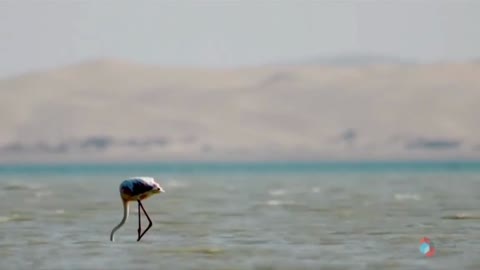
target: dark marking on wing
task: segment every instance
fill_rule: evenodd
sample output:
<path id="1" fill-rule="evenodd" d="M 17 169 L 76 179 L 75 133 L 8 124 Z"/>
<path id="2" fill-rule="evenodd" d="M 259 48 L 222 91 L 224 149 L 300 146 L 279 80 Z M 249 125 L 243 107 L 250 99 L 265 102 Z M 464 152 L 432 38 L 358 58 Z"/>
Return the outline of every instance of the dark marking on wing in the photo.
<path id="1" fill-rule="evenodd" d="M 134 181 L 132 193 L 133 196 L 145 193 L 152 190 L 152 186 L 145 183 L 141 181 Z"/>
<path id="2" fill-rule="evenodd" d="M 131 196 L 133 195 L 131 190 L 127 187 L 121 187 L 121 193 Z"/>

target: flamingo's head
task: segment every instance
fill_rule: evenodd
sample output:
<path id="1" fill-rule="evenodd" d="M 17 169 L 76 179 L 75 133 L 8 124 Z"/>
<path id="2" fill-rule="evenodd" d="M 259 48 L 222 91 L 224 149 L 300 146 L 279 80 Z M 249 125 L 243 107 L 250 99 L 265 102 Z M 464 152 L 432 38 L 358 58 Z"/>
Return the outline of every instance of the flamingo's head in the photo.
<path id="1" fill-rule="evenodd" d="M 166 192 L 164 190 L 158 183 L 154 182 L 153 194 L 154 193 L 162 193 Z"/>

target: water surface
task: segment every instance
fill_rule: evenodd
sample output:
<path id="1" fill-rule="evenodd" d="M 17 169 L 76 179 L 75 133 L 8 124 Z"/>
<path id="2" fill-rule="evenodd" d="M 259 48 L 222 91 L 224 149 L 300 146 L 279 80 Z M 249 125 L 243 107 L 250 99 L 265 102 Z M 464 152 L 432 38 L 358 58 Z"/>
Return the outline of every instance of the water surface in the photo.
<path id="1" fill-rule="evenodd" d="M 196 164 L 57 165 L 53 166 L 26 165 L 20 166 L 0 166 L 0 269 L 416 269 L 480 269 L 480 210 L 480 166 L 476 163 L 447 163 L 336 163 Z M 137 216 L 136 205 L 132 205 L 131 215 L 125 226 L 116 233 L 116 243 L 109 242 L 109 232 L 121 219 L 122 209 L 117 186 L 125 177 L 146 175 L 156 177 L 167 192 L 144 201 L 144 205 L 154 222 L 153 227 L 140 242 L 136 242 Z M 437 257 L 425 258 L 419 253 L 419 239 L 424 236 L 429 236 L 437 247 Z"/>

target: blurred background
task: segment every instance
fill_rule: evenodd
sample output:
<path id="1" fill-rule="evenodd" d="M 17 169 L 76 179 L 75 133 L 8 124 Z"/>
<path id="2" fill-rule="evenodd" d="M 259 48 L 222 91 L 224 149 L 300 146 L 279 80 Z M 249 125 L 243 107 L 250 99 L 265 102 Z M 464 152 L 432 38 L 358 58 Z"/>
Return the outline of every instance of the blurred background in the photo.
<path id="1" fill-rule="evenodd" d="M 244 0 L 126 1 L 0 0 L 0 207 L 0 269 L 196 269 L 200 270 L 289 269 L 339 270 L 346 269 L 419 270 L 479 269 L 480 141 L 480 1 L 383 1 L 304 1 Z M 110 243 L 108 234 L 123 216 L 117 185 L 128 176 L 153 176 L 166 191 L 143 202 L 153 222 L 153 228 L 137 243 L 137 207 L 133 203 L 130 218 Z M 419 240 L 429 236 L 437 251 L 436 258 L 426 259 L 419 251 Z"/>
<path id="2" fill-rule="evenodd" d="M 480 32 L 478 15 L 480 3 L 475 1 L 119 1 L 1 1 L 0 9 L 0 163 L 42 162 L 159 161 L 185 160 L 198 161 L 239 160 L 243 161 L 274 160 L 367 160 L 474 159 L 480 157 L 480 126 L 475 119 L 480 113 Z"/>

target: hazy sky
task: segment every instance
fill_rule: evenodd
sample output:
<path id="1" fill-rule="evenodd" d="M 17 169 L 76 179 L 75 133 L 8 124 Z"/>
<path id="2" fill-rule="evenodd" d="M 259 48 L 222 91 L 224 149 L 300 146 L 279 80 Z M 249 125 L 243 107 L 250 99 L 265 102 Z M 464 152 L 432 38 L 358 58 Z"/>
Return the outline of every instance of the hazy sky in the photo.
<path id="1" fill-rule="evenodd" d="M 201 66 L 229 66 L 252 65 L 313 57 L 326 57 L 347 53 L 371 53 L 427 61 L 476 58 L 480 56 L 480 1 L 403 0 L 389 1 L 384 0 L 370 1 L 303 1 L 299 0 L 279 1 L 270 0 L 206 1 L 178 1 L 64 0 L 0 0 L 0 77 L 102 57 L 118 58 L 162 65 Z"/>

